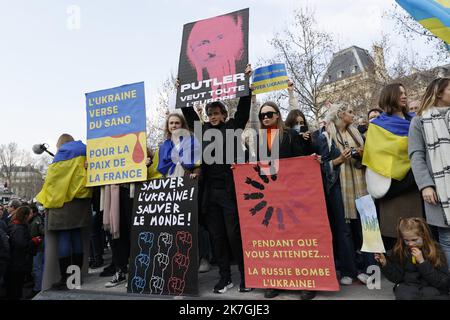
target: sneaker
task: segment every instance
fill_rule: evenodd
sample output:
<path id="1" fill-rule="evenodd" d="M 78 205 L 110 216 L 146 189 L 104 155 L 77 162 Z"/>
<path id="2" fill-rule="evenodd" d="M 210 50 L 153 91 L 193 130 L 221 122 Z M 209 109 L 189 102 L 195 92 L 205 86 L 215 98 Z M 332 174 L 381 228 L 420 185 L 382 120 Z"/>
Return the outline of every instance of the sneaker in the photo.
<path id="1" fill-rule="evenodd" d="M 122 283 L 126 282 L 126 276 L 124 272 L 119 271 L 117 272 L 116 272 L 112 279 L 112 280 L 105 284 L 105 287 L 109 288 L 110 287 L 114 287 Z"/>
<path id="2" fill-rule="evenodd" d="M 214 293 L 218 293 L 222 294 L 224 293 L 229 289 L 231 289 L 234 285 L 231 281 L 231 279 L 226 280 L 222 278 L 220 280 L 215 286 L 213 290 Z"/>
<path id="3" fill-rule="evenodd" d="M 279 294 L 279 290 L 275 289 L 266 289 L 264 293 L 264 297 L 268 299 L 271 299 L 277 297 Z"/>
<path id="4" fill-rule="evenodd" d="M 250 292 L 254 290 L 253 288 L 248 288 L 245 286 L 245 282 L 243 281 L 241 281 L 238 291 L 243 293 L 248 292 Z"/>
<path id="5" fill-rule="evenodd" d="M 209 272 L 211 268 L 211 266 L 208 260 L 203 258 L 202 258 L 200 262 L 199 268 L 198 272 L 201 273 Z"/>
<path id="6" fill-rule="evenodd" d="M 351 277 L 345 276 L 340 279 L 340 283 L 343 285 L 352 285 L 353 281 L 353 279 Z"/>
<path id="7" fill-rule="evenodd" d="M 359 281 L 363 283 L 363 284 L 367 284 L 369 277 L 370 276 L 364 273 L 359 273 L 357 277 Z"/>

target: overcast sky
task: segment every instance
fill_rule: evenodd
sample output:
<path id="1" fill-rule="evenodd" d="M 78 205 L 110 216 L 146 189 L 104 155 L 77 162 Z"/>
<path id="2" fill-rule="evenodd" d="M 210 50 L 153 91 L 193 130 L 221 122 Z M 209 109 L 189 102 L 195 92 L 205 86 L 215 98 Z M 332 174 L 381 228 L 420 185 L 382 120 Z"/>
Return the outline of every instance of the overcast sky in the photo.
<path id="1" fill-rule="evenodd" d="M 272 55 L 267 42 L 276 31 L 281 31 L 288 23 L 293 10 L 308 3 L 315 7 L 317 20 L 322 28 L 335 34 L 341 48 L 356 45 L 369 50 L 373 40 L 379 40 L 383 32 L 397 39 L 397 33 L 392 24 L 382 19 L 382 13 L 390 8 L 395 0 L 316 0 L 312 1 L 292 0 L 180 0 L 174 1 L 156 0 L 109 0 L 83 1 L 71 0 L 9 1 L 1 0 L 0 27 L 2 37 L 0 58 L 1 118 L 0 144 L 17 142 L 20 148 L 31 150 L 32 144 L 47 142 L 54 152 L 57 138 L 61 133 L 68 133 L 85 142 L 86 128 L 85 93 L 140 81 L 145 81 L 147 113 L 151 115 L 158 87 L 171 72 L 175 74 L 177 70 L 183 24 L 250 7 L 250 27 L 249 46 L 250 62 Z M 427 51 L 426 44 L 413 43 L 417 51 Z M 79 9 L 79 29 L 74 23 Z M 406 45 L 402 39 L 398 37 L 398 47 Z"/>

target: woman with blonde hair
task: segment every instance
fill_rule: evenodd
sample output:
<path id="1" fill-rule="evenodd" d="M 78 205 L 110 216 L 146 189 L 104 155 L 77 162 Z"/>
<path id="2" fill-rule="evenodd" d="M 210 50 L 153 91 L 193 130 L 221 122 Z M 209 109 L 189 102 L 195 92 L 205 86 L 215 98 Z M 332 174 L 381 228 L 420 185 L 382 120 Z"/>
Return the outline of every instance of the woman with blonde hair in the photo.
<path id="1" fill-rule="evenodd" d="M 81 270 L 87 257 L 83 254 L 87 249 L 89 244 L 87 228 L 90 224 L 90 205 L 92 193 L 91 189 L 86 187 L 87 172 L 85 167 L 86 155 L 86 145 L 80 141 L 75 141 L 71 135 L 62 133 L 57 142 L 57 152 L 48 169 L 45 181 L 41 191 L 35 198 L 49 211 L 46 220 L 45 236 L 46 240 L 44 272 L 42 290 L 48 289 L 53 282 L 53 289 L 62 290 L 67 289 L 66 282 L 68 276 L 67 269 L 70 265 L 77 265 Z M 58 261 L 60 278 L 58 282 L 54 282 L 56 273 Z"/>
<path id="2" fill-rule="evenodd" d="M 449 294 L 450 276 L 447 263 L 444 255 L 438 244 L 433 239 L 428 226 L 422 218 L 400 218 L 397 227 L 397 241 L 390 255 L 386 258 L 383 253 L 379 253 L 375 254 L 375 258 L 382 267 L 382 272 L 388 280 L 394 283 L 394 293 L 397 300 L 450 300 Z"/>
<path id="3" fill-rule="evenodd" d="M 166 118 L 164 132 L 164 142 L 155 150 L 148 149 L 149 158 L 147 159 L 148 173 L 148 179 L 156 179 L 173 176 L 182 176 L 186 174 L 193 178 L 198 177 L 200 172 L 199 153 L 199 146 L 198 142 L 191 133 L 184 116 L 178 113 L 169 113 Z M 183 151 L 187 151 L 190 153 L 183 156 Z"/>
<path id="4" fill-rule="evenodd" d="M 362 244 L 362 232 L 360 219 L 357 210 L 355 200 L 368 194 L 364 177 L 364 169 L 361 164 L 364 145 L 364 141 L 359 131 L 353 126 L 354 118 L 353 108 L 346 104 L 332 104 L 327 117 L 327 125 L 319 140 L 322 159 L 322 166 L 328 211 L 337 257 L 337 268 L 341 273 L 340 283 L 344 285 L 351 285 L 354 278 L 366 284 L 368 277 L 365 272 L 372 259 L 367 254 L 363 253 L 364 267 L 359 272 L 356 263 L 356 248 L 360 248 Z"/>
<path id="5" fill-rule="evenodd" d="M 423 97 L 417 117 L 413 118 L 409 131 L 409 143 L 408 150 L 414 177 L 423 198 L 427 223 L 438 228 L 439 242 L 448 262 L 450 262 L 450 207 L 449 203 L 450 197 L 450 78 L 437 78 L 430 83 Z"/>

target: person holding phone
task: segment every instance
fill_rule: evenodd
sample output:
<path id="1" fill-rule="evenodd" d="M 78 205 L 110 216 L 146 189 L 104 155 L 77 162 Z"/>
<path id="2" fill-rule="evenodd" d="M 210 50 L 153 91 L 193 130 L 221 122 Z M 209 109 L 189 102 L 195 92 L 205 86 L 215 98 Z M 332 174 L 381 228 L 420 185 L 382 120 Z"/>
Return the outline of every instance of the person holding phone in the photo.
<path id="1" fill-rule="evenodd" d="M 295 109 L 290 111 L 287 117 L 285 122 L 285 126 L 296 131 L 300 137 L 300 143 L 304 152 L 308 155 L 313 154 L 314 152 L 312 144 L 311 134 L 306 118 L 303 113 L 303 112 L 298 109 Z"/>

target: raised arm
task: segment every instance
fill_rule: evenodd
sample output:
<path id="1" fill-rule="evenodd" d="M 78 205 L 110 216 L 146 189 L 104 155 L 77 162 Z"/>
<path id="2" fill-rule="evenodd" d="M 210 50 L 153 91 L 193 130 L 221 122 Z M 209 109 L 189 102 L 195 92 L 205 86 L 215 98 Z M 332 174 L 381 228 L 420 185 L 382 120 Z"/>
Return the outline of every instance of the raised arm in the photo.
<path id="1" fill-rule="evenodd" d="M 252 92 L 251 88 L 250 88 L 248 96 L 241 97 L 238 104 L 234 119 L 236 128 L 245 129 L 245 128 L 250 116 L 250 112 L 252 100 Z M 246 69 L 245 72 L 247 78 L 249 78 L 250 77 L 252 73 L 252 69 L 250 64 L 248 64 Z"/>
<path id="2" fill-rule="evenodd" d="M 200 119 L 193 107 L 182 107 L 181 110 L 186 120 L 188 126 L 191 131 L 194 131 L 194 125 L 195 121 L 200 121 Z"/>
<path id="3" fill-rule="evenodd" d="M 288 99 L 289 105 L 289 111 L 295 110 L 300 108 L 299 107 L 298 101 L 295 97 L 294 92 L 294 83 L 290 80 L 289 79 L 288 85 L 288 89 L 289 101 Z"/>

